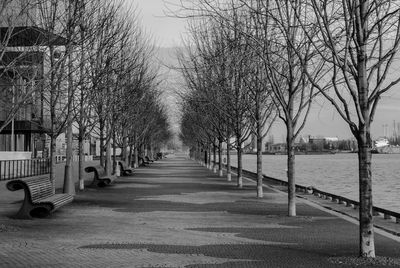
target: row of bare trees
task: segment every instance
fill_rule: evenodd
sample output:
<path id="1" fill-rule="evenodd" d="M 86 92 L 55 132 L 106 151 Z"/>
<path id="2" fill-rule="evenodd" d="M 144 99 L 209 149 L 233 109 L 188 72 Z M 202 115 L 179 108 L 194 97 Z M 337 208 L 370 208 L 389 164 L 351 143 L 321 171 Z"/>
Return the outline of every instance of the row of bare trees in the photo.
<path id="1" fill-rule="evenodd" d="M 360 257 L 375 257 L 373 221 L 371 154 L 371 126 L 381 95 L 398 85 L 400 77 L 393 72 L 400 41 L 400 1 L 346 0 L 342 1 L 326 0 L 319 1 L 311 0 L 280 1 L 276 0 L 246 0 L 232 1 L 202 0 L 197 2 L 181 1 L 184 12 L 178 15 L 192 18 L 190 29 L 191 37 L 187 42 L 186 49 L 181 58 L 181 65 L 189 93 L 185 96 L 182 126 L 182 137 L 186 144 L 200 146 L 206 150 L 212 146 L 221 149 L 221 142 L 227 143 L 228 152 L 233 138 L 238 154 L 238 186 L 241 187 L 241 172 L 240 155 L 242 142 L 251 130 L 256 136 L 258 145 L 277 115 L 286 125 L 288 195 L 288 216 L 296 216 L 294 141 L 304 126 L 314 98 L 326 98 L 349 126 L 358 143 L 360 219 Z M 261 168 L 261 148 L 258 148 L 257 168 L 258 180 L 258 197 L 262 196 L 260 183 L 262 179 Z M 229 152 L 227 160 L 229 174 Z"/>
<path id="2" fill-rule="evenodd" d="M 56 144 L 56 139 L 61 133 L 66 133 L 66 159 L 64 185 L 64 192 L 75 193 L 75 188 L 72 174 L 73 136 L 78 140 L 79 162 L 79 188 L 83 190 L 84 141 L 92 137 L 100 139 L 100 164 L 105 167 L 107 173 L 115 172 L 116 162 L 116 148 L 122 148 L 122 160 L 129 164 L 134 161 L 138 165 L 138 156 L 148 149 L 151 153 L 170 137 L 166 112 L 159 98 L 157 67 L 152 59 L 153 55 L 153 46 L 150 39 L 146 37 L 137 19 L 136 10 L 127 10 L 122 1 L 87 0 L 83 1 L 65 0 L 61 1 L 45 0 L 36 0 L 22 1 L 12 0 L 2 3 L 1 10 L 4 14 L 19 7 L 20 13 L 11 12 L 9 19 L 3 22 L 7 25 L 4 39 L 2 35 L 1 55 L 6 55 L 11 50 L 19 50 L 18 57 L 2 68 L 2 77 L 11 72 L 16 73 L 22 68 L 17 61 L 32 52 L 42 55 L 44 60 L 31 68 L 42 68 L 42 72 L 23 77 L 31 86 L 16 97 L 20 102 L 13 102 L 12 109 L 4 109 L 6 116 L 0 128 L 6 127 L 21 109 L 26 109 L 28 100 L 40 114 L 40 126 L 50 138 L 50 148 L 49 153 L 51 165 L 50 178 L 54 183 Z M 12 44 L 13 39 L 19 40 L 24 31 L 29 31 L 25 42 L 20 44 Z M 15 77 L 11 78 L 11 83 L 15 83 Z"/>

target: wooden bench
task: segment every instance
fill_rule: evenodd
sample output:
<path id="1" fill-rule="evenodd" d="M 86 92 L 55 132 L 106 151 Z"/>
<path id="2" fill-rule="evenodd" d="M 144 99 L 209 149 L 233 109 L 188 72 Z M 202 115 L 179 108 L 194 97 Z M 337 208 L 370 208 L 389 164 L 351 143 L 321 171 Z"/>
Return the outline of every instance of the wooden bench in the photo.
<path id="1" fill-rule="evenodd" d="M 8 190 L 13 191 L 24 189 L 25 197 L 22 205 L 15 217 L 21 219 L 30 219 L 33 217 L 45 217 L 59 208 L 73 201 L 73 196 L 69 194 L 53 194 L 53 186 L 50 180 L 49 175 L 42 175 L 40 176 L 30 177 L 13 180 L 7 182 L 6 186 Z"/>
<path id="2" fill-rule="evenodd" d="M 148 162 L 153 162 L 155 161 L 151 159 L 147 156 L 145 156 L 145 160 Z"/>
<path id="3" fill-rule="evenodd" d="M 163 156 L 161 152 L 158 152 L 156 155 L 156 156 L 155 160 L 158 161 L 156 160 L 162 159 Z"/>
<path id="4" fill-rule="evenodd" d="M 141 157 L 138 158 L 139 162 L 139 166 L 144 166 L 149 165 L 149 162 L 144 159 Z"/>
<path id="5" fill-rule="evenodd" d="M 107 185 L 111 184 L 115 181 L 116 177 L 116 175 L 107 175 L 105 172 L 104 168 L 101 166 L 89 166 L 84 168 L 85 172 L 89 173 L 93 172 L 93 178 L 92 185 L 100 187 L 103 187 Z"/>
<path id="6" fill-rule="evenodd" d="M 126 176 L 134 175 L 133 174 L 133 169 L 128 167 L 127 168 L 125 162 L 121 161 L 118 161 L 118 163 L 120 167 L 121 175 Z"/>

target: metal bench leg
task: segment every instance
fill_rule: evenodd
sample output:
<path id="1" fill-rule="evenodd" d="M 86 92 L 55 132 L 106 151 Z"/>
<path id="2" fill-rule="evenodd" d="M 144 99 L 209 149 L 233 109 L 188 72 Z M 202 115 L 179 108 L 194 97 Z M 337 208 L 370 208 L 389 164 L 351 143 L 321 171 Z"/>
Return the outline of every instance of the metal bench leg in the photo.
<path id="1" fill-rule="evenodd" d="M 25 197 L 22 205 L 20 209 L 14 217 L 14 218 L 19 219 L 32 219 L 32 215 L 31 217 L 30 213 L 33 208 L 33 206 L 27 201 L 27 197 L 26 199 Z"/>

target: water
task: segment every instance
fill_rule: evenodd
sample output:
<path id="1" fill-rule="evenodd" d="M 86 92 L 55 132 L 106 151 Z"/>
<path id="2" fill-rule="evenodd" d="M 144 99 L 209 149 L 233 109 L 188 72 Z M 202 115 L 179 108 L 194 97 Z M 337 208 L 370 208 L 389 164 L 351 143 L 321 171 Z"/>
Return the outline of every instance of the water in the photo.
<path id="1" fill-rule="evenodd" d="M 358 163 L 357 154 L 352 154 L 306 155 L 297 155 L 296 160 L 295 169 L 296 183 L 305 186 L 312 186 L 320 190 L 343 196 L 358 201 Z M 374 205 L 400 213 L 400 154 L 374 154 L 372 161 L 373 199 Z M 268 176 L 287 181 L 286 174 L 286 155 L 263 155 L 263 173 Z M 243 155 L 243 168 L 250 171 L 256 172 L 256 155 Z M 232 165 L 237 166 L 237 159 L 236 155 L 232 155 Z"/>

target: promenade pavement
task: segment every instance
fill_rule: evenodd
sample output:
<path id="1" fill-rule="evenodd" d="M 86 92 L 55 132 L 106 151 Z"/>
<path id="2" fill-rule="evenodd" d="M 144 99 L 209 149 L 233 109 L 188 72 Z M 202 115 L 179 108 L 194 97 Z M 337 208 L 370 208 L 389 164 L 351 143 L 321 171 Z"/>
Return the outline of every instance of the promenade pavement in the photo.
<path id="1" fill-rule="evenodd" d="M 298 217 L 287 217 L 287 199 L 285 194 L 268 187 L 264 189 L 264 198 L 257 200 L 254 182 L 246 180 L 243 189 L 238 189 L 234 182 L 227 182 L 225 178 L 220 178 L 204 167 L 182 156 L 172 156 L 135 170 L 134 176 L 118 178 L 114 185 L 103 188 L 89 188 L 77 193 L 73 203 L 63 207 L 46 219 L 18 220 L 11 218 L 20 207 L 23 196 L 22 191 L 12 192 L 5 189 L 4 183 L 0 185 L 0 267 L 320 267 L 400 267 L 400 242 L 377 233 L 376 244 L 377 255 L 383 256 L 370 263 L 355 258 L 358 254 L 358 225 L 311 205 L 300 199 L 297 206 Z"/>

